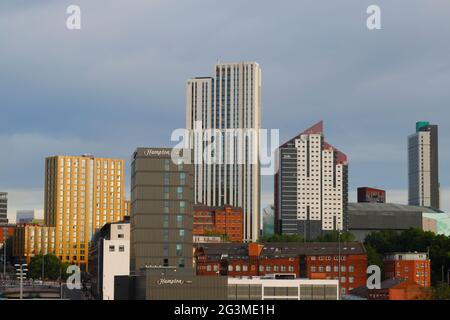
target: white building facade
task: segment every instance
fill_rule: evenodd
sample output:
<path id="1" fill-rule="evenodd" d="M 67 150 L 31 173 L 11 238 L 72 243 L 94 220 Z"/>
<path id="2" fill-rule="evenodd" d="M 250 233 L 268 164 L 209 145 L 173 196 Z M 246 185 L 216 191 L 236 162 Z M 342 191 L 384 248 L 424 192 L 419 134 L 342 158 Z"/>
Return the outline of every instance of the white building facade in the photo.
<path id="1" fill-rule="evenodd" d="M 275 192 L 276 228 L 283 234 L 297 234 L 310 239 L 320 236 L 326 231 L 341 230 L 347 230 L 347 224 L 346 219 L 348 199 L 348 164 L 346 155 L 327 143 L 324 138 L 323 129 L 323 123 L 320 122 L 289 141 L 279 148 L 279 154 L 280 170 L 275 178 Z"/>
<path id="2" fill-rule="evenodd" d="M 191 144 L 194 148 L 194 202 L 210 206 L 230 205 L 243 208 L 243 216 L 244 241 L 257 241 L 260 231 L 260 175 L 259 152 L 259 132 L 261 121 L 261 68 L 256 62 L 241 62 L 239 63 L 221 63 L 215 65 L 215 77 L 204 77 L 194 78 L 187 81 L 186 100 L 186 128 L 190 130 L 192 139 Z M 214 143 L 214 150 L 206 148 Z"/>
<path id="3" fill-rule="evenodd" d="M 90 267 L 89 271 L 92 277 L 94 294 L 98 299 L 105 300 L 114 300 L 114 276 L 130 275 L 130 224 L 126 222 L 107 223 L 100 231 L 95 234 L 91 243 L 89 257 Z"/>

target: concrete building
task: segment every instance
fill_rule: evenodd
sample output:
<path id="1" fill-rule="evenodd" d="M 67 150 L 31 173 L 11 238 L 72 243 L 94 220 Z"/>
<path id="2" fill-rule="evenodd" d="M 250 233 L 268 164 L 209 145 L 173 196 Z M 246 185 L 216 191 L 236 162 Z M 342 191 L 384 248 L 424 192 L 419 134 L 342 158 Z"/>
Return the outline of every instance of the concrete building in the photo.
<path id="1" fill-rule="evenodd" d="M 88 268 L 88 246 L 92 235 L 106 223 L 120 221 L 124 218 L 124 161 L 119 159 L 99 158 L 89 155 L 82 156 L 55 156 L 46 158 L 45 165 L 45 201 L 44 205 L 45 217 L 45 226 L 55 227 L 56 250 L 55 254 L 63 261 L 78 264 L 83 270 Z"/>
<path id="2" fill-rule="evenodd" d="M 89 271 L 92 281 L 92 292 L 97 299 L 104 300 L 114 300 L 114 280 L 115 276 L 126 276 L 130 274 L 130 222 L 126 220 L 119 222 L 107 223 L 98 231 L 94 235 L 90 243 L 89 252 Z"/>
<path id="3" fill-rule="evenodd" d="M 13 237 L 13 257 L 20 259 L 24 259 L 28 265 L 32 258 L 37 255 L 55 254 L 55 228 L 40 225 L 30 224 L 21 224 L 16 226 Z"/>
<path id="4" fill-rule="evenodd" d="M 259 131 L 261 124 L 261 67 L 255 62 L 241 62 L 239 63 L 220 63 L 215 65 L 215 77 L 199 77 L 187 80 L 186 101 L 186 128 L 191 131 L 194 163 L 194 202 L 211 206 L 221 206 L 226 204 L 243 208 L 244 241 L 256 241 L 260 234 L 260 175 L 259 152 Z M 208 142 L 203 139 L 205 134 L 210 144 L 215 144 L 215 151 L 210 155 L 204 148 Z M 208 137 L 208 130 L 217 135 Z"/>
<path id="5" fill-rule="evenodd" d="M 6 192 L 0 192 L 0 225 L 7 224 L 8 224 L 7 214 L 8 200 L 8 193 Z"/>
<path id="6" fill-rule="evenodd" d="M 430 260 L 427 253 L 408 252 L 404 253 L 391 253 L 384 256 L 383 261 L 383 266 L 384 274 L 386 279 L 392 279 L 394 278 L 403 279 L 407 281 L 411 281 L 423 287 L 430 287 L 431 279 L 431 273 Z"/>
<path id="7" fill-rule="evenodd" d="M 428 122 L 416 122 L 416 132 L 408 137 L 408 179 L 409 183 L 408 194 L 408 204 L 420 206 L 431 207 L 436 209 L 440 209 L 440 202 L 438 154 L 438 125 L 432 125 Z"/>
<path id="8" fill-rule="evenodd" d="M 229 206 L 227 205 L 219 207 L 214 207 L 199 205 L 194 205 L 193 228 L 193 235 L 219 235 L 223 237 L 228 241 L 235 242 L 243 242 L 243 216 L 241 208 Z"/>
<path id="9" fill-rule="evenodd" d="M 431 208 L 387 203 L 349 203 L 348 208 L 348 229 L 355 237 L 359 241 L 363 241 L 368 234 L 375 231 L 390 230 L 401 232 L 410 228 L 418 228 L 427 231 L 431 231 L 437 234 L 442 234 L 450 236 L 450 214 L 439 211 Z"/>
<path id="10" fill-rule="evenodd" d="M 313 239 L 329 231 L 338 230 L 347 230 L 348 177 L 348 169 L 347 156 L 326 142 L 324 137 L 323 122 L 321 121 L 292 139 L 280 146 L 278 150 L 279 170 L 275 177 L 275 229 L 282 234 L 297 234 L 308 239 Z"/>
<path id="11" fill-rule="evenodd" d="M 378 189 L 369 187 L 361 187 L 357 189 L 357 202 L 359 203 L 363 203 L 367 202 L 372 203 L 385 203 L 386 201 L 386 194 L 385 190 Z"/>
<path id="12" fill-rule="evenodd" d="M 33 223 L 34 219 L 34 210 L 17 210 L 16 215 L 16 224 L 28 224 Z"/>
<path id="13" fill-rule="evenodd" d="M 339 285 L 338 280 L 319 280 L 297 279 L 277 279 L 265 277 L 245 277 L 241 278 L 228 278 L 228 300 L 339 300 Z"/>

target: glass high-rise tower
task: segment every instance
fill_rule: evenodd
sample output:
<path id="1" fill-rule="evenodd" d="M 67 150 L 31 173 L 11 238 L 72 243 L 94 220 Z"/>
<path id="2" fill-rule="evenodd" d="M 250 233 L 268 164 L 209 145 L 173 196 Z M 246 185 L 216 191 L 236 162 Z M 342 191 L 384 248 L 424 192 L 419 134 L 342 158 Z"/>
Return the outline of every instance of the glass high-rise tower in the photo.
<path id="1" fill-rule="evenodd" d="M 219 63 L 215 65 L 215 77 L 199 77 L 187 80 L 186 101 L 186 128 L 192 132 L 215 132 L 213 139 L 205 134 L 200 140 L 193 140 L 195 165 L 194 166 L 194 202 L 211 206 L 231 205 L 243 208 L 243 231 L 244 241 L 256 241 L 260 232 L 260 175 L 259 152 L 259 130 L 261 126 L 261 68 L 257 62 L 241 62 L 239 63 Z M 216 144 L 217 148 L 213 150 L 208 149 L 208 141 Z M 209 162 L 204 160 L 209 157 L 216 160 Z"/>

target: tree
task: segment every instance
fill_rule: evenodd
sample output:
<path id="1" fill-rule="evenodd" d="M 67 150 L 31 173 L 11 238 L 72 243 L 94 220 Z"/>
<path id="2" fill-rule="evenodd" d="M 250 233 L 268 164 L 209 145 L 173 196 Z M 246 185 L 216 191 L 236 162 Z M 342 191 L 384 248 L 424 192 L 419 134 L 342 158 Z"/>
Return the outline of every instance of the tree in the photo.
<path id="1" fill-rule="evenodd" d="M 62 279 L 66 279 L 68 275 L 66 272 L 67 268 L 70 264 L 66 262 L 64 263 L 59 260 L 59 258 L 52 254 L 45 255 L 37 255 L 32 258 L 29 265 L 29 277 L 33 279 L 40 279 L 42 276 L 42 267 L 44 263 L 44 278 L 51 280 L 58 280 L 61 274 Z"/>
<path id="2" fill-rule="evenodd" d="M 322 236 L 317 237 L 317 238 L 313 240 L 316 242 L 338 242 L 339 240 L 339 231 L 331 231 Z M 350 242 L 355 241 L 355 238 L 353 234 L 349 232 L 345 231 L 346 232 L 341 232 L 340 239 L 341 242 Z"/>
<path id="3" fill-rule="evenodd" d="M 370 247 L 380 256 L 394 252 L 428 252 L 431 263 L 431 280 L 432 284 L 437 285 L 442 279 L 442 270 L 448 270 L 450 267 L 450 237 L 443 235 L 437 235 L 431 232 L 415 228 L 411 228 L 402 232 L 396 232 L 391 230 L 387 231 L 372 232 L 365 239 L 366 248 Z M 372 256 L 376 258 L 375 253 L 372 251 Z"/>
<path id="4" fill-rule="evenodd" d="M 431 299 L 434 300 L 450 300 L 450 286 L 446 283 L 442 282 L 438 282 L 435 286 L 431 288 Z"/>

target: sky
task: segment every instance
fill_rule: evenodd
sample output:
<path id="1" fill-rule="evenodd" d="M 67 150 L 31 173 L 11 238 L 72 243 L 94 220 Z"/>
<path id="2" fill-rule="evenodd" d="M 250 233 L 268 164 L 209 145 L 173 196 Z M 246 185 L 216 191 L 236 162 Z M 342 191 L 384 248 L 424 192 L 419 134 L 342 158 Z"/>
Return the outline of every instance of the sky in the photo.
<path id="1" fill-rule="evenodd" d="M 185 80 L 195 76 L 211 76 L 216 62 L 258 61 L 262 69 L 262 128 L 280 129 L 280 141 L 284 142 L 320 120 L 324 120 L 326 140 L 348 155 L 350 200 L 354 200 L 357 186 L 373 186 L 386 189 L 388 202 L 407 203 L 407 186 L 406 137 L 415 131 L 415 122 L 425 120 L 439 125 L 439 153 L 442 208 L 450 212 L 450 174 L 448 170 L 450 137 L 450 2 L 442 0 L 343 0 L 339 1 L 317 0 L 302 1 L 224 0 L 69 0 L 2 0 L 0 7 L 0 190 L 9 192 L 9 218 L 13 221 L 17 209 L 35 209 L 39 218 L 43 212 L 44 158 L 50 155 L 91 153 L 98 156 L 124 158 L 128 165 L 132 153 L 137 146 L 174 146 L 169 137 L 173 130 L 185 126 Z M 71 3 L 81 7 L 81 30 L 68 30 L 66 9 Z M 381 10 L 381 31 L 366 28 L 367 6 L 377 4 Z M 273 177 L 262 177 L 262 207 L 273 202 Z"/>

